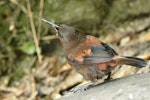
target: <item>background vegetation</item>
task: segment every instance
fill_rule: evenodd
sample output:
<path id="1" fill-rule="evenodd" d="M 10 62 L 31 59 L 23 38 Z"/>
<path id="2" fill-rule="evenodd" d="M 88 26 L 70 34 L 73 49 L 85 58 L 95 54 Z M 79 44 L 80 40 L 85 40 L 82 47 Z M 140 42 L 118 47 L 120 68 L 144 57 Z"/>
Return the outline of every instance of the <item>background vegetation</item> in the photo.
<path id="1" fill-rule="evenodd" d="M 110 44 L 114 48 L 122 55 L 139 56 L 145 59 L 149 59 L 150 49 L 150 1 L 148 0 L 38 0 L 40 1 L 32 0 L 0 0 L 0 21 L 1 19 L 0 28 L 0 98 L 2 99 L 6 98 L 10 100 L 15 100 L 50 99 L 60 98 L 64 91 L 78 84 L 83 82 L 83 78 L 73 71 L 72 71 L 70 66 L 66 62 L 65 58 L 63 56 L 63 50 L 59 44 L 59 40 L 56 38 L 55 33 L 47 24 L 42 23 L 41 19 L 44 18 L 48 20 L 57 24 L 66 24 L 78 28 L 87 34 L 93 35 Z M 141 70 L 140 71 L 134 68 L 128 67 L 127 73 L 121 70 L 123 69 L 118 69 L 117 74 L 114 74 L 114 78 L 125 76 L 135 73 L 149 72 L 149 68 Z M 132 69 L 131 73 L 128 71 Z M 74 78 L 78 77 L 78 79 Z"/>

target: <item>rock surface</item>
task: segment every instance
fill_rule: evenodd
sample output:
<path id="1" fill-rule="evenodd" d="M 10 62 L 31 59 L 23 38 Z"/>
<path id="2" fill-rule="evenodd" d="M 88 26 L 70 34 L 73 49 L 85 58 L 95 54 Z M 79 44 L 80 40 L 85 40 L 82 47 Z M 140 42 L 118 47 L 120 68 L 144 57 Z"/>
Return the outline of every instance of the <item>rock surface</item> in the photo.
<path id="1" fill-rule="evenodd" d="M 150 73 L 145 73 L 147 74 L 139 74 L 123 78 L 114 80 L 106 83 L 105 84 L 101 84 L 89 89 L 88 90 L 83 92 L 75 93 L 69 96 L 65 96 L 59 99 L 60 100 L 150 100 Z"/>

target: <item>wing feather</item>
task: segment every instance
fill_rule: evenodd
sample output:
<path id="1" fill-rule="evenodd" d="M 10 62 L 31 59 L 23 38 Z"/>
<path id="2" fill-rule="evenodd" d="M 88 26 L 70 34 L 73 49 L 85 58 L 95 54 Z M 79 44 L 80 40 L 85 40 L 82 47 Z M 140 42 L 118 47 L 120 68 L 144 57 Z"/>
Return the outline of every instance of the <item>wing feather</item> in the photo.
<path id="1" fill-rule="evenodd" d="M 91 50 L 91 51 L 90 55 L 82 57 L 84 58 L 83 63 L 84 64 L 95 64 L 93 63 L 97 64 L 95 63 L 101 63 L 111 61 L 114 56 L 118 54 L 110 47 L 106 44 L 104 43 L 102 43 L 102 46 L 92 45 Z"/>

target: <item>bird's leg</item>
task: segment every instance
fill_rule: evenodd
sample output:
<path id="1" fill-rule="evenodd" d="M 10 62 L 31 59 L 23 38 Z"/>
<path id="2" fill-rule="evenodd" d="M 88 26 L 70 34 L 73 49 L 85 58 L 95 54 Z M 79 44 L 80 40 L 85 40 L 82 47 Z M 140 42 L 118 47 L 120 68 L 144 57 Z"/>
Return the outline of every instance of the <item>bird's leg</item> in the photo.
<path id="1" fill-rule="evenodd" d="M 76 93 L 77 92 L 81 92 L 85 91 L 89 88 L 96 85 L 96 83 L 94 82 L 90 82 L 86 83 L 82 85 L 77 86 L 71 89 L 70 92 Z"/>
<path id="2" fill-rule="evenodd" d="M 109 71 L 108 76 L 105 80 L 104 82 L 107 82 L 111 80 L 112 79 L 111 76 L 111 71 L 110 73 Z"/>
<path id="3" fill-rule="evenodd" d="M 73 93 L 81 92 L 85 91 L 90 88 L 105 82 L 107 82 L 111 80 L 111 71 L 110 73 L 109 71 L 108 76 L 106 76 L 101 79 L 99 79 L 95 82 L 93 82 L 91 81 L 82 85 L 77 86 L 75 87 L 70 90 L 68 91 L 70 92 L 66 92 L 65 95 L 71 95 Z M 107 77 L 107 78 L 106 79 L 106 77 Z"/>

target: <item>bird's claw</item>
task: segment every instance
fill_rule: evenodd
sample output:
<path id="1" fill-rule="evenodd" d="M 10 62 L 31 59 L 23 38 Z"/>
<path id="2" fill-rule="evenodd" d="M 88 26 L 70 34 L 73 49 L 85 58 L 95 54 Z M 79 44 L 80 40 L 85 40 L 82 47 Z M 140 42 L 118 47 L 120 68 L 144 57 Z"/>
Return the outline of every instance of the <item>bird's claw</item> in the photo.
<path id="1" fill-rule="evenodd" d="M 77 86 L 71 89 L 70 92 L 74 93 L 86 91 L 87 89 L 94 85 L 94 83 L 92 82 L 90 82 L 79 86 Z"/>

